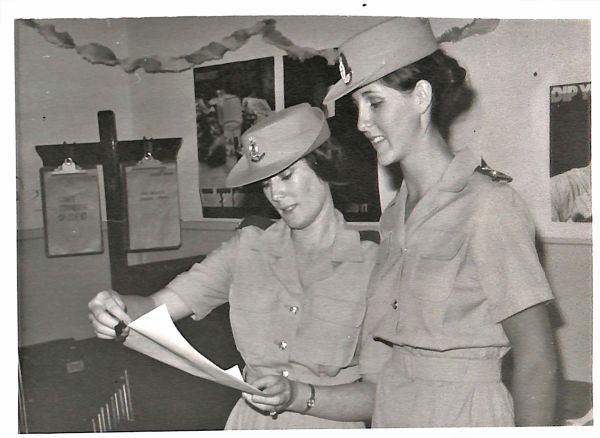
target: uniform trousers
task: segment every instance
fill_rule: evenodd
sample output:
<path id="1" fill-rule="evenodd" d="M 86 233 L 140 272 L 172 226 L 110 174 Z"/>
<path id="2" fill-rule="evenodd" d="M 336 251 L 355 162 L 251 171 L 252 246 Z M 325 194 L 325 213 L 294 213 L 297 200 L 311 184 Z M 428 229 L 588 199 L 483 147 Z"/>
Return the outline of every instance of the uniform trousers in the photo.
<path id="1" fill-rule="evenodd" d="M 452 358 L 424 356 L 417 355 L 399 347 L 395 347 L 392 356 L 383 369 L 378 382 L 372 427 L 457 427 L 480 426 L 514 426 L 514 414 L 512 398 L 501 380 L 501 359 Z"/>

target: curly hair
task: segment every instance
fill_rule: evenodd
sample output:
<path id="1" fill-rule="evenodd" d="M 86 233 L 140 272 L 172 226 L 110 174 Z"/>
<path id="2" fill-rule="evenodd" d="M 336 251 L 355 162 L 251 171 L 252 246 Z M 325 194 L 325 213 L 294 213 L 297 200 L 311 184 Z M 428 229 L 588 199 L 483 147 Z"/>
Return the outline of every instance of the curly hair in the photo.
<path id="1" fill-rule="evenodd" d="M 454 58 L 446 54 L 443 50 L 440 49 L 420 60 L 396 70 L 380 79 L 384 84 L 399 91 L 412 91 L 419 80 L 425 80 L 431 84 L 433 96 L 431 115 L 433 124 L 437 127 L 443 137 L 447 140 L 452 122 L 471 106 L 474 96 L 474 92 L 465 82 L 466 70 L 460 66 Z"/>
<path id="2" fill-rule="evenodd" d="M 348 162 L 347 157 L 342 146 L 337 143 L 333 138 L 329 138 L 320 146 L 303 157 L 307 164 L 316 174 L 320 179 L 332 185 L 343 185 L 347 183 L 347 170 Z"/>

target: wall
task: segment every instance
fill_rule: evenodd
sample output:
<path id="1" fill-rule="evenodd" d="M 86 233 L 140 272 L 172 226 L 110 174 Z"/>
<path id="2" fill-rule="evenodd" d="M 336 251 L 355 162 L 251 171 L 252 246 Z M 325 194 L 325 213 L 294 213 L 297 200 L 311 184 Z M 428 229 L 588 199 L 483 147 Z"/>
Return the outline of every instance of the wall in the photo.
<path id="1" fill-rule="evenodd" d="M 19 294 L 18 298 L 19 324 L 19 346 L 32 345 L 56 339 L 70 338 L 83 339 L 95 336 L 87 318 L 87 303 L 98 291 L 110 289 L 111 285 L 108 251 L 94 255 L 47 258 L 45 254 L 43 230 L 21 233 L 18 242 L 18 276 Z M 207 223 L 202 225 L 202 231 L 195 227 L 184 227 L 182 231 L 182 245 L 180 249 L 144 255 L 135 261 L 139 263 L 157 261 L 161 259 L 184 257 L 207 253 L 214 249 L 231 235 L 234 224 Z M 106 231 L 104 229 L 104 247 L 107 248 Z"/>
<path id="2" fill-rule="evenodd" d="M 97 111 L 109 109 L 116 113 L 118 139 L 127 140 L 145 137 L 183 137 L 179 160 L 180 200 L 184 222 L 202 220 L 197 186 L 196 141 L 192 72 L 151 74 L 144 73 L 128 74 L 119 68 L 87 63 L 73 50 L 62 49 L 45 41 L 35 30 L 16 23 L 17 171 L 19 178 L 18 226 L 24 239 L 19 241 L 19 296 L 22 345 L 63 337 L 85 337 L 91 335 L 85 315 L 85 305 L 93 292 L 109 286 L 107 254 L 47 260 L 43 253 L 41 206 L 37 171 L 41 163 L 34 150 L 34 145 L 68 142 L 93 142 L 98 140 Z M 467 144 L 480 150 L 491 165 L 515 177 L 513 184 L 523 195 L 533 211 L 544 246 L 545 266 L 557 296 L 564 323 L 558 331 L 569 377 L 590 381 L 591 285 L 591 228 L 589 224 L 554 224 L 549 221 L 548 167 L 548 89 L 551 84 L 590 81 L 590 22 L 569 20 L 502 20 L 494 32 L 443 45 L 468 68 L 470 81 L 479 94 L 472 110 L 456 125 L 453 137 L 455 144 Z M 60 32 L 68 32 L 78 44 L 97 42 L 111 48 L 119 58 L 159 55 L 170 56 L 190 53 L 241 28 L 248 28 L 264 17 L 183 17 L 142 19 L 48 19 Z M 276 17 L 278 30 L 297 45 L 319 49 L 336 46 L 357 30 L 379 21 L 376 17 Z M 276 56 L 276 89 L 281 107 L 281 56 L 285 53 L 254 36 L 240 49 L 206 65 L 270 56 Z M 216 230 L 185 230 L 183 251 L 203 251 L 207 236 L 218 242 Z M 471 20 L 432 19 L 433 30 L 438 35 L 451 27 L 463 25 Z M 382 199 L 389 200 L 390 188 L 382 185 Z"/>

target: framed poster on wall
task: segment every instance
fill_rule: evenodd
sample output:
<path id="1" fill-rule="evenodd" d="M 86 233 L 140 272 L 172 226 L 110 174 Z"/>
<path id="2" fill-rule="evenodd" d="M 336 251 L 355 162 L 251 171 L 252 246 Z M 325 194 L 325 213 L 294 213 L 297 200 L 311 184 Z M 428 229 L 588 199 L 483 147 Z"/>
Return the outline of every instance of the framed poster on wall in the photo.
<path id="1" fill-rule="evenodd" d="M 552 222 L 592 222 L 591 161 L 591 82 L 558 85 L 550 86 L 550 149 L 550 191 L 552 218 Z"/>
<path id="2" fill-rule="evenodd" d="M 275 109 L 274 75 L 274 61 L 272 57 L 263 58 L 205 67 L 194 68 L 194 84 L 196 115 L 199 180 L 199 190 L 204 218 L 241 218 L 251 214 L 273 217 L 277 215 L 263 196 L 261 187 L 257 184 L 233 189 L 224 187 L 225 177 L 242 154 L 240 137 L 242 133 L 257 121 L 266 116 Z"/>
<path id="3" fill-rule="evenodd" d="M 356 128 L 357 113 L 350 96 L 344 96 L 335 103 L 334 113 L 329 112 L 328 120 L 332 140 L 343 148 L 347 161 L 347 167 L 345 172 L 348 177 L 344 185 L 331 185 L 334 203 L 337 209 L 342 212 L 347 221 L 370 222 L 378 222 L 381 212 L 379 196 L 376 155 L 369 141 Z M 304 102 L 323 109 L 322 102 L 329 86 L 339 80 L 340 74 L 337 65 L 328 65 L 326 59 L 318 56 L 301 61 L 285 55 L 283 59 L 284 78 L 285 108 Z"/>

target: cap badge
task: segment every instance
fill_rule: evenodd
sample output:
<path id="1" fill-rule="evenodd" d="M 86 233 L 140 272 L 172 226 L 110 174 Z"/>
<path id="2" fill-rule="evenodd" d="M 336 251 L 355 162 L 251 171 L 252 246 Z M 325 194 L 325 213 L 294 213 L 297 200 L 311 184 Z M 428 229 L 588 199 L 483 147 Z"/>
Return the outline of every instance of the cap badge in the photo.
<path id="1" fill-rule="evenodd" d="M 350 67 L 344 54 L 340 52 L 339 61 L 339 69 L 341 78 L 343 82 L 347 85 L 351 82 L 352 78 L 352 71 Z"/>
<path id="2" fill-rule="evenodd" d="M 265 152 L 260 152 L 255 140 L 253 137 L 249 137 L 249 145 L 248 147 L 250 160 L 253 162 L 258 162 L 265 156 Z"/>

